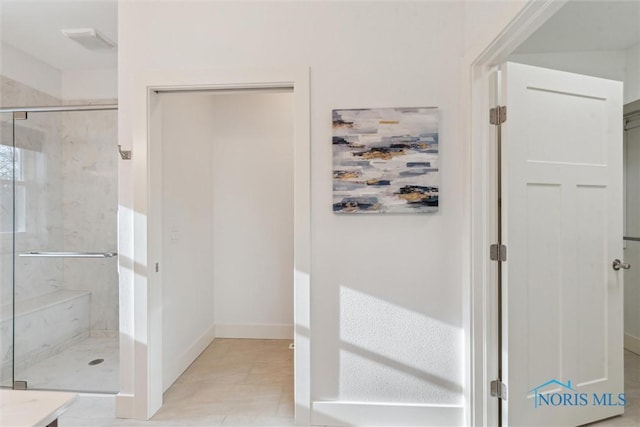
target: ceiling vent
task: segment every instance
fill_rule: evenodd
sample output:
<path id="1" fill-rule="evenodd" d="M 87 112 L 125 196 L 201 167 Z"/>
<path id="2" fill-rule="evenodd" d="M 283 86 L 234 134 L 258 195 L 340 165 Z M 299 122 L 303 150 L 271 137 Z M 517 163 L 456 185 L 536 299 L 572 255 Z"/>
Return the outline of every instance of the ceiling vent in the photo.
<path id="1" fill-rule="evenodd" d="M 110 40 L 105 36 L 93 28 L 88 28 L 84 29 L 65 29 L 61 30 L 65 36 L 81 45 L 85 48 L 92 51 L 108 51 L 112 50 L 116 47 L 116 43 Z"/>

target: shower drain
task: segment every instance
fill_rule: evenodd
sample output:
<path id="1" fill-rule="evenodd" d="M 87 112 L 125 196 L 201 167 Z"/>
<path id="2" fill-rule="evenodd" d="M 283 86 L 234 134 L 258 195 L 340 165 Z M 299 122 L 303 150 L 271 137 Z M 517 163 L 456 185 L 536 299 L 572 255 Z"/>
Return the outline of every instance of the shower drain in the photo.
<path id="1" fill-rule="evenodd" d="M 88 365 L 92 366 L 100 364 L 104 362 L 104 359 L 100 358 L 92 360 L 89 363 L 88 361 Z"/>

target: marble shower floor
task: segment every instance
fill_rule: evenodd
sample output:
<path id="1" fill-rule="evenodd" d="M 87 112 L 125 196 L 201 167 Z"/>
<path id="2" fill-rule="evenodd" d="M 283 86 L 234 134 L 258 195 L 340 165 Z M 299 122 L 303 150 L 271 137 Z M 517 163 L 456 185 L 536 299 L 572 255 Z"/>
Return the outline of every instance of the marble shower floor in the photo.
<path id="1" fill-rule="evenodd" d="M 293 351 L 288 348 L 290 340 L 216 339 L 164 394 L 164 405 L 149 422 L 114 418 L 114 398 L 101 396 L 81 396 L 59 420 L 59 427 L 78 426 L 88 427 L 135 426 L 270 426 L 277 427 L 294 425 L 293 382 Z"/>
<path id="2" fill-rule="evenodd" d="M 42 361 L 27 369 L 16 372 L 16 380 L 27 380 L 29 389 L 44 389 L 69 390 L 87 392 L 101 392 L 114 393 L 119 390 L 118 382 L 119 378 L 119 343 L 118 338 L 90 337 L 47 359 Z M 88 362 L 100 358 L 104 359 L 103 363 L 90 366 Z"/>

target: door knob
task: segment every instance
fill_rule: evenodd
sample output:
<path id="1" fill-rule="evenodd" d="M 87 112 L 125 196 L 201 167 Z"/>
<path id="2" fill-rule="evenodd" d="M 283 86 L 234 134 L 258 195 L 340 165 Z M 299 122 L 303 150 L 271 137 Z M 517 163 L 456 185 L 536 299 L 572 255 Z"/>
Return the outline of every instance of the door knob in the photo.
<path id="1" fill-rule="evenodd" d="M 619 259 L 615 259 L 612 264 L 613 269 L 616 271 L 620 270 L 621 269 L 630 269 L 631 265 L 630 264 L 621 262 Z"/>

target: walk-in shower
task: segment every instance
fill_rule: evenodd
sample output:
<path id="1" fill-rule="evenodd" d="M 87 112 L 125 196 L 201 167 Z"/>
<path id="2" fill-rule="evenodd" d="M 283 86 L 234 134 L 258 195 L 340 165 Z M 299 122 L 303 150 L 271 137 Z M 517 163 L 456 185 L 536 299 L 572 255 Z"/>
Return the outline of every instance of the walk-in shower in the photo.
<path id="1" fill-rule="evenodd" d="M 118 324 L 117 227 L 117 164 L 119 157 L 117 143 L 117 107 L 113 105 L 0 108 L 0 378 L 2 387 L 73 390 L 92 392 L 118 392 Z"/>

